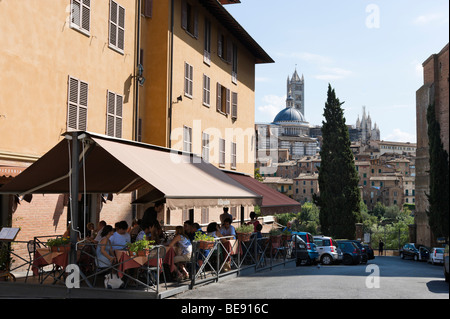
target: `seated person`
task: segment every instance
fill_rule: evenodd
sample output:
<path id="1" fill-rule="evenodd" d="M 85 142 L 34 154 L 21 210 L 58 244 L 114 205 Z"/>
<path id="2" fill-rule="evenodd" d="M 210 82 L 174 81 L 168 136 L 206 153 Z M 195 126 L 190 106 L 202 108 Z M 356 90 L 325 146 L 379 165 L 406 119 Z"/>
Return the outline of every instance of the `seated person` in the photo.
<path id="1" fill-rule="evenodd" d="M 152 239 L 151 238 L 151 230 L 154 225 L 152 225 L 154 224 L 149 222 L 149 223 L 141 225 L 142 229 L 137 235 L 135 239 L 136 241 L 143 240 L 145 235 L 145 238 L 148 240 Z"/>
<path id="2" fill-rule="evenodd" d="M 220 231 L 219 225 L 215 222 L 211 222 L 207 227 L 207 232 L 206 230 L 207 235 L 208 235 L 215 238 L 220 238 L 222 243 L 226 241 L 226 239 L 221 237 L 223 237 L 223 236 Z"/>
<path id="3" fill-rule="evenodd" d="M 189 274 L 185 268 L 185 263 L 189 262 L 191 258 L 192 250 L 192 245 L 190 241 L 185 234 L 183 226 L 176 226 L 175 236 L 168 246 L 169 248 L 173 248 L 175 252 L 174 263 L 178 266 L 176 270 L 177 272 L 177 280 L 180 281 L 184 279 L 188 278 Z"/>
<path id="4" fill-rule="evenodd" d="M 230 236 L 234 237 L 230 239 L 234 239 L 236 238 L 236 233 L 235 229 L 233 225 L 231 225 L 232 222 L 230 218 L 225 218 L 225 219 L 222 224 L 222 226 L 220 229 L 220 233 L 225 237 Z M 231 238 L 227 238 L 229 239 Z"/>
<path id="5" fill-rule="evenodd" d="M 112 226 L 108 225 L 103 227 L 101 234 L 101 239 L 96 249 L 97 261 L 97 266 L 100 268 L 107 268 L 114 264 L 116 260 L 112 247 L 110 239 L 114 232 Z"/>
<path id="6" fill-rule="evenodd" d="M 190 241 L 193 241 L 195 237 L 195 231 L 193 227 L 193 222 L 190 220 L 186 220 L 183 225 L 185 234 L 186 234 Z"/>
<path id="7" fill-rule="evenodd" d="M 111 236 L 110 240 L 113 248 L 113 250 L 121 250 L 126 249 L 127 245 L 127 243 L 131 243 L 131 239 L 130 235 L 127 231 L 128 227 L 128 225 L 126 221 L 122 221 L 115 224 L 116 229 L 115 233 Z"/>
<path id="8" fill-rule="evenodd" d="M 201 227 L 198 223 L 194 223 L 193 225 L 193 229 L 195 233 L 198 232 L 203 233 L 201 234 L 205 234 L 205 233 L 201 228 Z"/>

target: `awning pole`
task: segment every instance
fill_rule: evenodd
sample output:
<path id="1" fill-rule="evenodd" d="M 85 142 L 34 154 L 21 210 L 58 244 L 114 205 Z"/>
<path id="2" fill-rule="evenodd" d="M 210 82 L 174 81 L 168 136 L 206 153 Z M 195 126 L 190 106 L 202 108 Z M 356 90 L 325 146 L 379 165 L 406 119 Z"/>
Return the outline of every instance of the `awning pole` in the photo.
<path id="1" fill-rule="evenodd" d="M 69 259 L 69 264 L 76 264 L 77 258 L 76 246 L 77 242 L 78 219 L 78 204 L 79 182 L 79 152 L 80 150 L 78 138 L 78 132 L 72 132 L 72 154 L 71 161 L 72 159 L 71 167 L 72 165 L 71 178 L 71 222 L 70 233 L 71 249 Z"/>

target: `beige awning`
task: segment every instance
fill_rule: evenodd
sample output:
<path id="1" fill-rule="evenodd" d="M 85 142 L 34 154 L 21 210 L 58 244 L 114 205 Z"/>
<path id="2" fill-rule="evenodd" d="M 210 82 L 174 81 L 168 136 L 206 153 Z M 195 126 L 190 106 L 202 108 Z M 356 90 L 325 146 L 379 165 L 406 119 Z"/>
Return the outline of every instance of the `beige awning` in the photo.
<path id="1" fill-rule="evenodd" d="M 103 136 L 91 133 L 83 132 L 86 136 L 80 151 L 79 191 L 89 193 L 115 193 L 130 192 L 144 186 L 151 186 L 149 202 L 160 199 L 165 197 L 167 206 L 172 209 L 231 205 L 229 206 L 242 205 L 247 206 L 260 205 L 262 200 L 261 196 L 252 192 L 214 166 L 201 160 L 198 156 L 151 145 Z M 32 165 L 6 185 L 0 188 L 0 193 L 20 194 L 39 193 L 70 193 L 69 181 L 70 171 L 71 145 L 72 141 L 64 139 Z"/>

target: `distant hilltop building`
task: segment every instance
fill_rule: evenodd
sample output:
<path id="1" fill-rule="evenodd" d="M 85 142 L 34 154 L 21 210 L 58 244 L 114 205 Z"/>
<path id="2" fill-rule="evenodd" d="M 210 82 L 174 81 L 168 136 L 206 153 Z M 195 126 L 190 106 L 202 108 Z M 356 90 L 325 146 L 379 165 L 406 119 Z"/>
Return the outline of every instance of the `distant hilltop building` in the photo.
<path id="1" fill-rule="evenodd" d="M 266 124 L 256 124 L 256 130 L 258 138 L 257 146 L 259 150 L 271 150 L 278 153 L 281 150 L 288 150 L 288 158 L 295 159 L 299 159 L 305 156 L 314 156 L 318 150 L 319 144 L 318 139 L 310 137 L 310 131 L 311 127 L 304 117 L 305 104 L 304 103 L 304 76 L 300 78 L 296 69 L 294 73 L 287 81 L 287 92 L 286 107 L 276 115 L 272 123 Z"/>
<path id="2" fill-rule="evenodd" d="M 371 141 L 375 141 L 380 140 L 380 130 L 376 122 L 372 127 L 372 120 L 370 114 L 366 115 L 366 109 L 363 105 L 363 114 L 361 120 L 358 114 L 358 117 L 355 126 L 348 125 L 350 137 L 351 142 L 360 142 L 363 144 L 367 144 Z"/>

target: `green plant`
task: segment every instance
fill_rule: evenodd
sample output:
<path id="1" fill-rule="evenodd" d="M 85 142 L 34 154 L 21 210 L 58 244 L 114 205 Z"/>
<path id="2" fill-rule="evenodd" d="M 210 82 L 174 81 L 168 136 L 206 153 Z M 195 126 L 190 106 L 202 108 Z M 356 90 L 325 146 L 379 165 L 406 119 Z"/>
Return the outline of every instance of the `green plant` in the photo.
<path id="1" fill-rule="evenodd" d="M 154 241 L 149 241 L 145 238 L 147 237 L 145 235 L 144 238 L 141 240 L 136 241 L 132 243 L 128 243 L 127 246 L 127 247 L 130 252 L 136 252 L 145 250 L 149 250 L 153 249 L 153 247 Z"/>
<path id="2" fill-rule="evenodd" d="M 254 226 L 252 225 L 244 225 L 246 224 L 242 225 L 236 228 L 236 232 L 239 233 L 253 233 L 254 231 Z"/>
<path id="3" fill-rule="evenodd" d="M 194 241 L 214 241 L 214 237 L 208 235 L 199 231 L 198 230 L 195 234 Z"/>
<path id="4" fill-rule="evenodd" d="M 55 247 L 69 245 L 70 243 L 70 239 L 65 237 L 61 237 L 59 238 L 51 239 L 47 240 L 47 246 L 50 247 Z"/>
<path id="5" fill-rule="evenodd" d="M 270 235 L 272 236 L 276 236 L 281 235 L 281 230 L 276 228 L 272 228 L 269 232 Z"/>
<path id="6" fill-rule="evenodd" d="M 281 234 L 284 235 L 291 235 L 291 232 L 290 231 L 286 229 L 287 230 L 282 231 Z"/>

